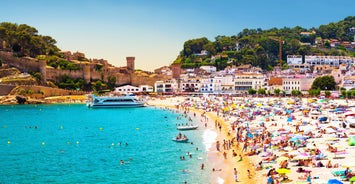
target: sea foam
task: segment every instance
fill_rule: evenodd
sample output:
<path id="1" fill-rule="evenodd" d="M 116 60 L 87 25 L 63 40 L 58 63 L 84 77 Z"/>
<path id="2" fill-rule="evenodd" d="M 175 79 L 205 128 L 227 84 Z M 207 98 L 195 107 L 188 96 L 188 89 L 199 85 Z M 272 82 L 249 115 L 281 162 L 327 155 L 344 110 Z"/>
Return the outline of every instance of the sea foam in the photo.
<path id="1" fill-rule="evenodd" d="M 216 142 L 217 134 L 218 136 L 217 132 L 213 131 L 209 129 L 205 130 L 207 131 L 204 131 L 202 138 L 203 138 L 203 144 L 205 145 L 206 151 L 209 151 L 212 145 L 212 144 Z"/>

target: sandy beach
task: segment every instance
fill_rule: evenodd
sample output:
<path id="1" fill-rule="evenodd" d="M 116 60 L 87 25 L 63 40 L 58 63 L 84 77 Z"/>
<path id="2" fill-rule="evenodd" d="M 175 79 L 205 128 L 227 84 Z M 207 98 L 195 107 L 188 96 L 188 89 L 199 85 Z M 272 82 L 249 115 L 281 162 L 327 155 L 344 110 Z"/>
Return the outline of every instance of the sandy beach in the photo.
<path id="1" fill-rule="evenodd" d="M 212 112 L 208 112 L 203 115 L 204 111 L 200 109 L 194 108 L 186 108 L 190 117 L 200 126 L 198 127 L 205 129 L 204 139 L 207 149 L 208 149 L 207 156 L 210 167 L 214 168 L 215 171 L 210 170 L 206 170 L 206 172 L 209 172 L 214 175 L 215 181 L 211 181 L 211 183 L 235 183 L 234 178 L 234 173 L 233 169 L 238 167 L 238 177 L 239 183 L 257 183 L 255 179 L 255 172 L 250 161 L 248 157 L 244 157 L 240 162 L 240 156 L 233 157 L 232 150 L 235 150 L 239 156 L 242 153 L 240 148 L 239 149 L 234 146 L 227 150 L 217 151 L 216 148 L 216 144 L 217 140 L 221 142 L 224 140 L 229 140 L 233 137 L 227 133 L 230 132 L 230 128 L 226 122 L 222 117 L 217 116 L 217 114 Z M 163 97 L 161 98 L 152 98 L 146 103 L 151 106 L 164 107 L 173 109 L 177 109 L 176 105 L 181 103 L 185 101 L 185 97 L 175 97 L 169 98 Z M 215 122 L 219 122 L 221 126 L 221 129 L 215 126 Z M 248 175 L 247 170 L 250 170 L 252 177 L 249 178 Z M 227 158 L 225 160 L 223 153 L 226 152 Z M 193 117 L 195 113 L 196 117 Z"/>
<path id="2" fill-rule="evenodd" d="M 238 183 L 267 183 L 267 178 L 272 178 L 275 183 L 310 183 L 306 180 L 308 176 L 312 183 L 330 183 L 335 182 L 348 183 L 352 175 L 344 176 L 345 168 L 355 169 L 355 147 L 349 145 L 349 137 L 354 136 L 355 128 L 345 127 L 329 122 L 330 117 L 342 119 L 343 114 L 333 113 L 335 109 L 339 109 L 344 106 L 352 106 L 353 101 L 341 100 L 304 99 L 282 98 L 238 98 L 206 96 L 204 97 L 191 97 L 151 98 L 147 103 L 152 106 L 162 106 L 176 109 L 177 105 L 187 111 L 192 118 L 194 113 L 199 117 L 195 120 L 200 127 L 205 129 L 206 135 L 202 135 L 209 138 L 208 147 L 208 162 L 216 171 L 207 171 L 215 176 L 216 180 L 210 183 L 234 183 L 234 167 L 238 172 Z M 323 116 L 328 117 L 328 122 L 321 122 L 317 119 Z M 318 109 L 321 113 L 316 115 L 311 114 L 313 109 Z M 221 144 L 218 152 L 216 142 Z M 241 150 L 246 143 L 245 150 Z M 260 135 L 270 135 L 264 137 Z"/>

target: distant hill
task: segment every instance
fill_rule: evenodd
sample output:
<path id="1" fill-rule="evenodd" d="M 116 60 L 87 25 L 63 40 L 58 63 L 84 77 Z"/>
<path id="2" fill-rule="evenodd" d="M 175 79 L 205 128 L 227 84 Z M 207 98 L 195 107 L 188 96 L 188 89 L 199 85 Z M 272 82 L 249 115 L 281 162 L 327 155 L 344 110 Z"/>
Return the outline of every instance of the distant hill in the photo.
<path id="1" fill-rule="evenodd" d="M 292 28 L 285 27 L 283 28 L 274 28 L 266 30 L 259 29 L 245 29 L 236 35 L 230 36 L 216 36 L 215 41 L 211 41 L 204 37 L 189 40 L 184 43 L 183 49 L 174 63 L 180 63 L 183 68 L 193 68 L 205 65 L 211 65 L 216 66 L 219 71 L 227 66 L 232 65 L 237 65 L 250 64 L 254 66 L 258 66 L 265 70 L 270 70 L 275 66 L 279 65 L 279 47 L 282 46 L 282 59 L 283 67 L 287 67 L 286 62 L 287 55 L 330 55 L 351 56 L 355 55 L 354 45 L 350 42 L 354 42 L 355 26 L 355 16 L 350 16 L 336 23 L 330 23 L 326 25 L 322 25 L 317 28 L 306 29 L 299 26 Z"/>

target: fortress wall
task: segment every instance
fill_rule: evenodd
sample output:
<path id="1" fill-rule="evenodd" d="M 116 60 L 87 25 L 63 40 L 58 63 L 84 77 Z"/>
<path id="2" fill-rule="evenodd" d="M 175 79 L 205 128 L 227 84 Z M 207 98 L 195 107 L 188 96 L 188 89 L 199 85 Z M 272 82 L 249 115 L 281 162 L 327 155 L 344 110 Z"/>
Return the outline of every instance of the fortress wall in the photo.
<path id="1" fill-rule="evenodd" d="M 58 81 L 59 81 L 63 78 L 62 77 L 66 75 L 67 76 L 74 79 L 81 78 L 83 78 L 83 71 L 81 70 L 59 70 L 52 68 L 47 68 L 46 77 L 47 80 Z"/>
<path id="2" fill-rule="evenodd" d="M 120 86 L 122 85 L 131 84 L 131 78 L 129 74 L 116 73 L 116 75 L 114 75 L 116 78 L 116 85 Z"/>
<path id="3" fill-rule="evenodd" d="M 40 86 L 29 86 L 23 85 L 25 86 L 20 86 L 20 88 L 28 90 L 31 90 L 36 94 L 40 91 L 44 93 L 42 96 L 43 97 L 57 96 L 74 95 L 80 95 L 87 94 L 87 92 L 83 91 L 71 90 L 67 90 L 63 89 L 55 88 Z"/>
<path id="4" fill-rule="evenodd" d="M 0 69 L 0 78 L 5 77 L 11 75 L 18 74 L 19 72 L 17 69 L 13 68 L 7 68 L 5 69 Z"/>
<path id="5" fill-rule="evenodd" d="M 15 88 L 16 86 L 14 85 L 0 84 L 0 96 L 8 95 L 11 91 L 11 90 Z"/>
<path id="6" fill-rule="evenodd" d="M 152 77 L 153 76 L 145 76 L 137 75 L 133 74 L 132 79 L 132 84 L 133 86 L 146 85 L 154 86 L 154 83 L 157 81 L 162 80 L 166 80 L 170 78 L 165 76 L 160 75 L 156 75 Z"/>
<path id="7" fill-rule="evenodd" d="M 28 72 L 26 73 L 33 72 L 40 72 L 40 68 L 41 64 L 38 60 L 35 59 L 23 58 L 14 57 L 12 52 L 10 52 L 0 51 L 0 59 L 5 63 L 12 67 L 16 67 L 17 68 L 22 72 Z"/>
<path id="8" fill-rule="evenodd" d="M 89 64 L 87 63 L 83 64 L 79 64 L 79 70 L 60 70 L 48 67 L 44 61 L 37 61 L 36 59 L 22 58 L 18 58 L 13 56 L 11 52 L 0 51 L 0 59 L 2 59 L 4 63 L 17 68 L 22 72 L 41 72 L 42 75 L 44 75 L 44 80 L 50 80 L 56 82 L 60 81 L 63 76 L 66 75 L 73 79 L 79 78 L 83 78 L 87 82 L 102 79 L 102 72 L 103 74 L 103 80 L 107 81 L 108 76 L 116 76 L 116 85 L 120 86 L 121 85 L 130 84 L 136 86 L 146 84 L 154 86 L 155 81 L 160 80 L 164 80 L 164 76 L 137 76 L 133 73 L 130 73 L 131 70 L 110 67 L 104 66 L 101 71 L 96 71 L 96 64 Z M 130 57 L 128 64 L 130 68 L 128 69 L 134 69 L 134 57 Z"/>

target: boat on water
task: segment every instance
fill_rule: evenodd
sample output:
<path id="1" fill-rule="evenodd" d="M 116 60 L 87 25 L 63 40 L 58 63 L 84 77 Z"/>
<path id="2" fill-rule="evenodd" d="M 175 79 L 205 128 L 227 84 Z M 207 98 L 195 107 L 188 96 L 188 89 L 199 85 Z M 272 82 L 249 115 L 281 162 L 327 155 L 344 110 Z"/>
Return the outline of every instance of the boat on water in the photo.
<path id="1" fill-rule="evenodd" d="M 172 140 L 176 142 L 188 142 L 189 139 L 187 138 L 173 138 Z"/>
<path id="2" fill-rule="evenodd" d="M 193 130 L 198 128 L 198 125 L 180 125 L 182 126 L 177 126 L 177 129 L 180 130 Z"/>
<path id="3" fill-rule="evenodd" d="M 145 101 L 139 99 L 133 94 L 125 94 L 127 95 L 113 96 L 115 95 L 106 96 L 102 96 L 90 95 L 87 105 L 90 108 L 111 108 L 130 107 L 144 107 L 145 105 Z"/>
<path id="4" fill-rule="evenodd" d="M 172 139 L 173 141 L 178 142 L 188 142 L 189 139 L 188 139 L 186 135 L 182 135 L 180 132 L 176 137 Z"/>

